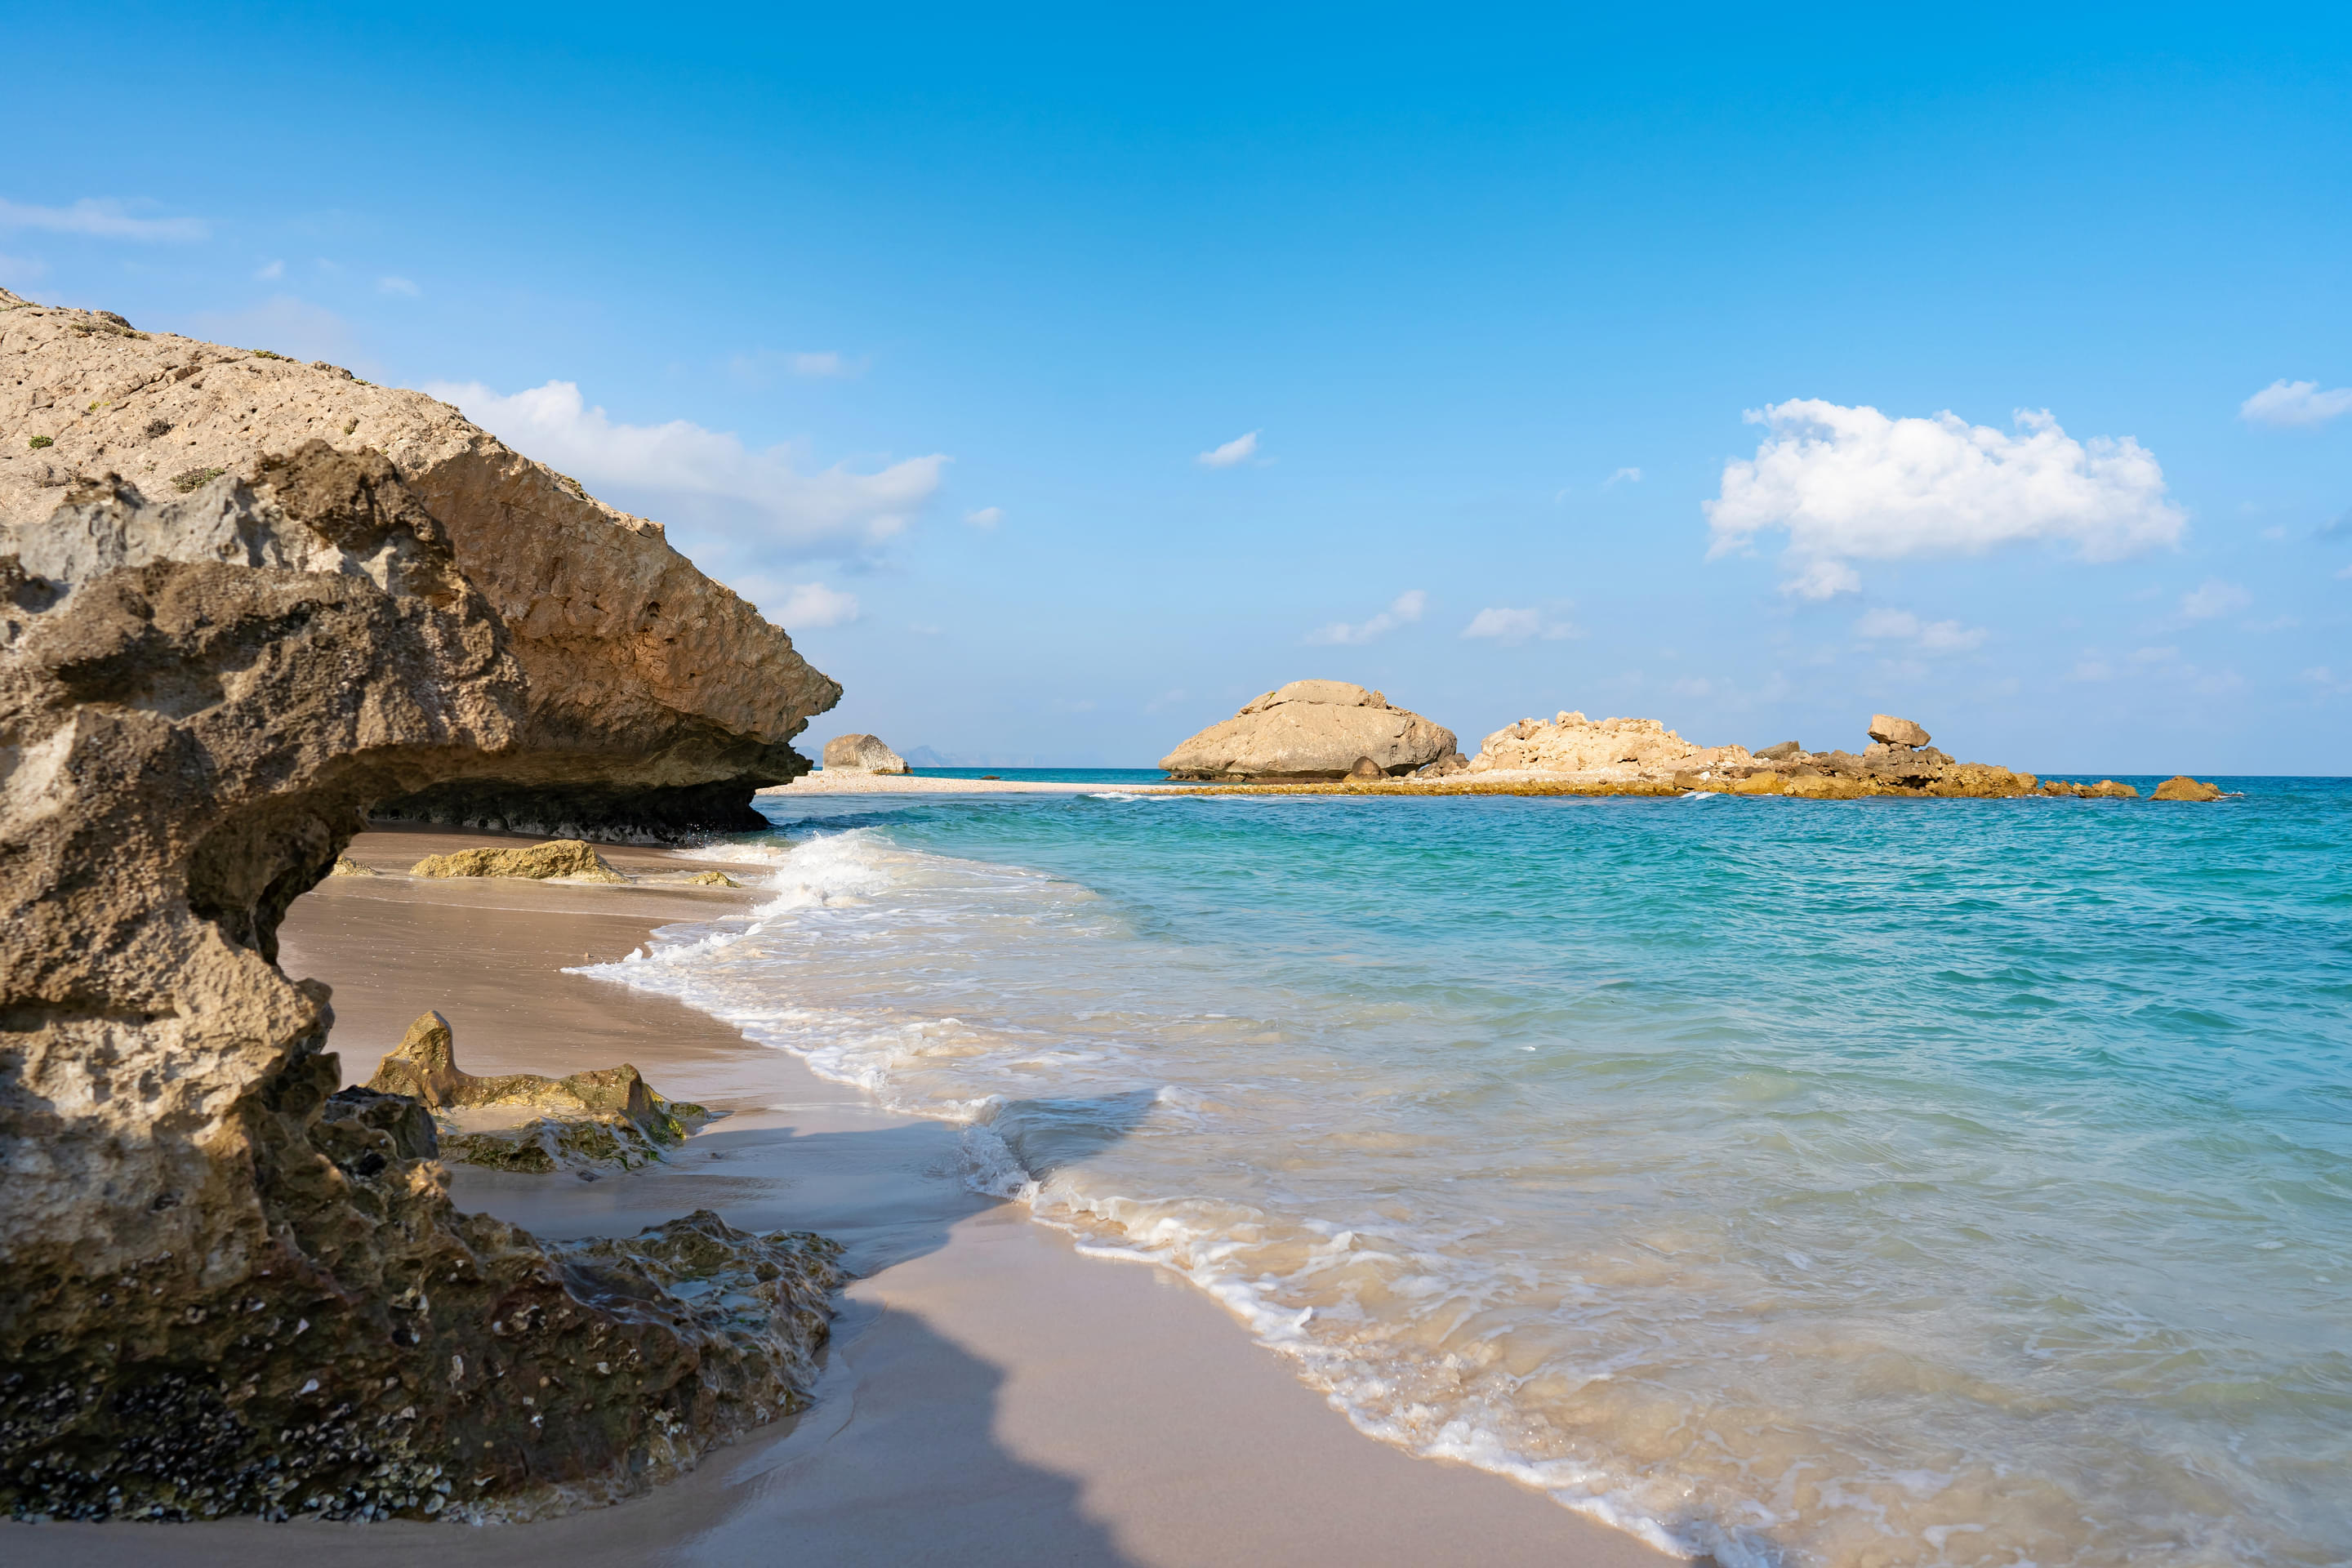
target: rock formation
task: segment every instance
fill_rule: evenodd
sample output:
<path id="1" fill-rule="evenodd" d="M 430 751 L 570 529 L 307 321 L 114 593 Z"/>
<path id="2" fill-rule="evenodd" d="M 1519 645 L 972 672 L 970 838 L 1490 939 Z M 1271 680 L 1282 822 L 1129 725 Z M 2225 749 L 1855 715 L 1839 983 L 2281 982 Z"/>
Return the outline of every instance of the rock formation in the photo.
<path id="1" fill-rule="evenodd" d="M 661 810 L 793 771 L 786 739 L 830 685 L 792 658 L 786 642 L 639 526 L 583 500 L 425 399 L 350 386 L 339 377 L 128 331 L 89 312 L 0 311 L 6 429 L 54 435 L 37 478 L 19 433 L 0 492 L 0 1510 L 59 1517 L 510 1515 L 635 1490 L 803 1396 L 834 1270 L 817 1238 L 746 1237 L 700 1215 L 625 1242 L 550 1247 L 504 1222 L 455 1211 L 406 1099 L 337 1096 L 328 988 L 278 969 L 277 930 L 289 902 L 324 878 L 374 804 L 457 785 L 614 811 L 635 802 Z M 403 462 L 314 440 L 260 456 L 252 444 L 299 416 L 398 447 Z M 153 426 L 195 436 L 155 451 L 123 434 Z M 225 471 L 178 486 L 172 474 L 203 463 Z M 94 463 L 139 476 L 72 478 Z"/>
<path id="2" fill-rule="evenodd" d="M 424 878 L 506 878 L 530 879 L 562 879 L 622 885 L 628 880 L 588 844 L 577 839 L 559 839 L 524 847 L 482 847 L 449 854 L 424 858 L 411 867 L 409 875 Z"/>
<path id="3" fill-rule="evenodd" d="M 747 601 L 700 574 L 666 541 L 661 524 L 604 506 L 573 480 L 520 455 L 425 394 L 374 386 L 334 367 L 133 329 L 118 316 L 30 304 L 0 289 L 0 521 L 27 527 L 46 521 L 75 483 L 116 473 L 150 500 L 194 493 L 219 477 L 258 485 L 266 457 L 321 440 L 341 453 L 380 452 L 440 531 L 451 561 L 500 623 L 522 698 L 509 738 L 418 789 L 373 803 L 379 816 L 568 837 L 649 841 L 705 830 L 763 828 L 749 803 L 755 787 L 788 782 L 809 767 L 788 742 L 840 695 Z"/>
<path id="4" fill-rule="evenodd" d="M 1872 717 L 1866 732 L 1874 742 L 1893 746 L 1916 749 L 1927 746 L 1931 740 L 1930 733 L 1914 721 L 1884 714 L 1876 714 Z"/>
<path id="5" fill-rule="evenodd" d="M 823 751 L 823 766 L 828 771 L 903 774 L 908 772 L 907 762 L 874 734 L 854 733 L 836 737 L 827 742 Z"/>
<path id="6" fill-rule="evenodd" d="M 2224 793 L 2218 785 L 2196 780 L 2186 775 L 2176 775 L 2160 783 L 2153 793 L 2153 798 L 2161 801 L 2211 801 L 2221 799 Z"/>
<path id="7" fill-rule="evenodd" d="M 530 1073 L 477 1078 L 456 1066 L 452 1028 L 438 1012 L 427 1012 L 413 1024 L 394 1051 L 383 1058 L 364 1089 L 374 1094 L 415 1100 L 430 1114 L 440 1158 L 502 1169 L 533 1173 L 610 1167 L 625 1170 L 654 1163 L 711 1117 L 704 1106 L 669 1100 L 653 1090 L 633 1066 L 584 1071 L 556 1079 Z"/>
<path id="8" fill-rule="evenodd" d="M 1752 753 L 1740 745 L 1699 748 L 1654 720 L 1616 718 L 1592 721 L 1580 712 L 1560 712 L 1549 723 L 1530 718 L 1490 734 L 1469 767 L 1469 776 L 1499 783 L 1574 783 L 1603 791 L 1658 785 L 1706 792 L 1838 798 L 1892 794 L 2000 797 L 2036 792 L 2038 780 L 2000 766 L 1958 763 L 1926 743 L 1928 732 L 1909 721 L 1874 714 L 1869 724 L 1873 736 L 1917 736 L 1917 742 L 1876 739 L 1862 752 L 1807 752 L 1791 741 Z"/>
<path id="9" fill-rule="evenodd" d="M 1531 717 L 1487 735 L 1479 754 L 1469 762 L 1468 772 L 1569 775 L 1606 783 L 1665 780 L 1678 770 L 1718 760 L 1728 762 L 1748 758 L 1743 747 L 1703 749 L 1690 743 L 1655 720 L 1612 718 L 1592 722 L 1580 711 L 1561 711 L 1549 723 Z"/>
<path id="10" fill-rule="evenodd" d="M 1349 776 L 1360 760 L 1367 759 L 1381 777 L 1402 776 L 1448 756 L 1455 750 L 1455 735 L 1420 715 L 1390 704 L 1382 694 L 1337 680 L 1308 679 L 1291 682 L 1262 696 L 1242 709 L 1236 716 L 1194 734 L 1160 761 L 1162 770 L 1175 777 L 1244 781 L 1338 780 Z"/>

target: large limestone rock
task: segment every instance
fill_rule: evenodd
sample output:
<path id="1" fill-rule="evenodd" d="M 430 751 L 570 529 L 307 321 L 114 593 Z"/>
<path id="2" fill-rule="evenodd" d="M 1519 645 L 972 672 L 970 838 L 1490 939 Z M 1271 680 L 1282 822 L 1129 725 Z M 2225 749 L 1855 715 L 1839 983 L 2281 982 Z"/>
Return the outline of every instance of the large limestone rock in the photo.
<path id="1" fill-rule="evenodd" d="M 1291 682 L 1252 701 L 1234 717 L 1193 735 L 1161 760 L 1160 766 L 1171 775 L 1183 778 L 1276 781 L 1342 779 L 1366 759 L 1380 776 L 1402 776 L 1454 752 L 1454 734 L 1420 715 L 1390 704 L 1381 693 L 1337 680 L 1308 679 Z"/>
<path id="2" fill-rule="evenodd" d="M 1912 721 L 1883 714 L 1874 714 L 1869 723 L 1867 732 L 1872 741 L 1882 744 L 1909 748 L 1927 747 L 1931 740 L 1929 732 Z"/>
<path id="3" fill-rule="evenodd" d="M 1704 749 L 1690 743 L 1656 720 L 1621 718 L 1589 721 L 1581 711 L 1561 711 L 1549 722 L 1529 717 L 1488 735 L 1467 770 L 1475 773 L 1524 774 L 1608 784 L 1670 781 L 1676 773 L 1713 761 L 1738 762 L 1748 757 L 1743 747 Z"/>
<path id="4" fill-rule="evenodd" d="M 836 737 L 827 742 L 823 751 L 823 765 L 827 772 L 842 772 L 905 774 L 909 770 L 905 759 L 891 750 L 876 735 L 854 732 Z"/>
<path id="5" fill-rule="evenodd" d="M 310 443 L 191 486 L 104 479 L 8 489 L 57 508 L 0 527 L 0 1511 L 68 1517 L 499 1515 L 563 1507 L 637 1489 L 806 1396 L 834 1272 L 828 1245 L 807 1236 L 749 1237 L 698 1215 L 625 1242 L 550 1247 L 507 1223 L 455 1210 L 414 1100 L 339 1094 L 327 987 L 281 971 L 276 931 L 289 902 L 326 876 L 373 804 L 459 780 L 619 781 L 640 791 L 680 776 L 646 749 L 677 742 L 706 777 L 724 751 L 696 747 L 719 706 L 663 707 L 669 676 L 561 636 L 522 638 L 465 565 L 455 537 L 386 458 Z M 656 542 L 586 510 L 552 521 L 535 550 L 530 469 L 444 423 L 440 436 L 478 456 L 424 471 L 511 485 L 512 515 L 467 514 L 518 548 L 496 571 L 512 594 L 531 564 L 574 583 L 590 568 L 559 562 L 591 522 L 630 540 L 611 560 L 652 562 Z M 68 420 L 58 366 L 79 360 L 97 317 L 49 311 L 20 338 L 22 311 L 0 315 L 9 374 L 27 373 L 44 426 L 89 458 L 143 461 Z M 207 357 L 184 380 L 263 407 L 268 373 Z M 668 580 L 719 618 L 726 601 L 679 562 Z M 152 383 L 77 387 L 88 403 L 153 398 Z M 610 729 L 573 696 L 594 689 L 614 699 Z M 188 415 L 211 429 L 228 405 Z"/>
<path id="6" fill-rule="evenodd" d="M 585 841 L 560 839 L 528 847 L 481 847 L 448 854 L 425 857 L 412 865 L 409 875 L 429 879 L 472 878 L 503 878 L 625 884 L 627 880 Z"/>
<path id="7" fill-rule="evenodd" d="M 750 603 L 699 573 L 667 542 L 661 525 L 598 502 L 575 481 L 513 451 L 448 406 L 419 393 L 371 385 L 333 366 L 132 329 L 118 316 L 32 304 L 0 289 L 0 523 L 36 527 L 48 518 L 75 482 L 117 473 L 148 500 L 174 500 L 220 477 L 257 484 L 266 458 L 321 440 L 341 453 L 380 452 L 439 528 L 451 559 L 499 619 L 522 695 L 509 744 L 480 749 L 429 786 L 373 804 L 379 816 L 564 837 L 651 840 L 707 829 L 759 829 L 766 825 L 748 805 L 756 787 L 788 782 L 809 768 L 789 742 L 840 695 Z"/>

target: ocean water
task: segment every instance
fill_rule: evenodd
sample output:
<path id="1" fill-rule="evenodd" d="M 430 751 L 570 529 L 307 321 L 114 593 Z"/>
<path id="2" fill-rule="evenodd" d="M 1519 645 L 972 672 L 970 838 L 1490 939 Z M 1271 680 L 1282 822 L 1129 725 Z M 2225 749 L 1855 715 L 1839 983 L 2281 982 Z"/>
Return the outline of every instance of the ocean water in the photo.
<path id="1" fill-rule="evenodd" d="M 678 997 L 900 1108 L 963 1122 L 973 1178 L 1104 1252 L 1151 1258 L 1213 1292 L 1373 1437 L 1504 1471 L 1657 1543 L 1731 1564 L 2318 1564 L 2352 1558 L 2352 781 L 2237 780 L 2224 803 L 1159 797 L 1132 795 L 771 800 L 781 833 L 726 847 L 774 889 L 754 916 L 665 931 L 646 952 L 593 973 Z"/>

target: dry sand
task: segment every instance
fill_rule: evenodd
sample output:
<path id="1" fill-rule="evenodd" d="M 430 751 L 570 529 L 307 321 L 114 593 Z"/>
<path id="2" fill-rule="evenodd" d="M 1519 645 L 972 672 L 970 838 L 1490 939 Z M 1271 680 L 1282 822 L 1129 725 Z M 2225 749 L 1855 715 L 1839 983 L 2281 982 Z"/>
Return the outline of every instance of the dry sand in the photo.
<path id="1" fill-rule="evenodd" d="M 694 1475 L 621 1505 L 530 1525 L 256 1523 L 0 1526 L 0 1559 L 14 1564 L 219 1565 L 326 1554 L 349 1568 L 399 1564 L 929 1564 L 987 1568 L 1058 1564 L 1658 1564 L 1669 1560 L 1517 1484 L 1465 1467 L 1420 1460 L 1361 1436 L 1207 1297 L 1156 1269 L 1081 1258 L 1063 1237 L 963 1186 L 953 1128 L 892 1113 L 681 1005 L 559 970 L 626 953 L 656 925 L 747 910 L 758 895 L 718 889 L 415 879 L 333 879 L 296 905 L 283 932 L 285 967 L 332 984 L 346 1079 L 363 1079 L 413 1017 L 429 1005 L 452 1020 L 461 1064 L 475 1071 L 568 1071 L 634 1061 L 662 1090 L 731 1109 L 664 1168 L 591 1182 L 455 1169 L 457 1199 L 554 1237 L 629 1231 L 706 1205 L 752 1229 L 812 1227 L 843 1240 L 860 1279 L 846 1291 L 814 1408 L 709 1457 Z M 363 835 L 352 858 L 386 871 L 489 836 L 396 830 Z M 638 875 L 704 868 L 653 850 L 606 849 L 617 867 Z"/>

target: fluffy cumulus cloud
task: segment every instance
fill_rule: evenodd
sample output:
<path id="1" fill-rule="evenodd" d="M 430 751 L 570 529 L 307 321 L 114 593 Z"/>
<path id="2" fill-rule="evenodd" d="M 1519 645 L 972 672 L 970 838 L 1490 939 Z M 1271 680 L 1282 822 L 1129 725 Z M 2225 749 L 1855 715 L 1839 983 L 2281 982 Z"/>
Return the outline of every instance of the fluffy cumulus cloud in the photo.
<path id="1" fill-rule="evenodd" d="M 123 203 L 86 197 L 65 208 L 20 204 L 0 198 L 0 229 L 25 229 L 98 238 L 131 240 L 142 243 L 202 241 L 210 235 L 207 224 L 187 217 L 162 218 L 135 216 Z"/>
<path id="2" fill-rule="evenodd" d="M 1238 465 L 1253 458 L 1257 453 L 1259 431 L 1253 431 L 1197 455 L 1196 461 L 1202 466 L 1222 468 Z"/>
<path id="3" fill-rule="evenodd" d="M 1333 622 L 1308 634 L 1304 640 L 1311 646 L 1349 646 L 1369 643 L 1399 626 L 1419 621 L 1426 609 L 1427 593 L 1417 589 L 1401 594 L 1382 611 L 1361 623 Z"/>
<path id="4" fill-rule="evenodd" d="M 603 408 L 587 405 L 576 383 L 551 382 L 512 395 L 501 395 L 478 384 L 430 384 L 425 388 L 524 453 L 588 483 L 677 508 L 718 511 L 731 522 L 754 522 L 770 543 L 807 553 L 877 544 L 901 531 L 937 490 L 947 458 L 937 454 L 907 459 L 868 473 L 838 465 L 814 472 L 802 471 L 789 447 L 749 448 L 737 437 L 679 419 L 651 426 L 614 422 Z"/>
<path id="5" fill-rule="evenodd" d="M 1704 503 L 1713 538 L 1709 558 L 1748 546 L 1768 530 L 1786 531 L 1790 592 L 1821 599 L 1860 587 L 1853 561 L 1975 553 L 2016 542 L 2071 543 L 2084 561 L 2111 561 L 2179 539 L 2186 517 L 2169 499 L 2157 458 L 2131 437 L 2071 438 L 2047 412 L 2019 411 L 2013 433 L 1969 424 L 1948 412 L 1928 418 L 1887 416 L 1874 408 L 1796 399 L 1748 414 L 1769 431 L 1753 459 L 1727 463 L 1718 499 Z"/>
<path id="6" fill-rule="evenodd" d="M 1487 607 L 1477 612 L 1460 635 L 1464 639 L 1489 639 L 1511 646 L 1535 639 L 1558 640 L 1574 636 L 1576 629 L 1570 623 L 1554 618 L 1536 608 Z"/>
<path id="7" fill-rule="evenodd" d="M 2287 382 L 2282 378 L 2244 400 L 2239 416 L 2248 422 L 2280 426 L 2307 426 L 2318 425 L 2352 412 L 2352 388 L 2321 389 L 2315 381 Z"/>
<path id="8" fill-rule="evenodd" d="M 1904 643 L 1924 652 L 1963 652 L 1975 649 L 1984 642 L 1988 634 L 1983 627 L 1964 627 L 1957 619 L 1925 623 L 1915 613 L 1882 607 L 1866 612 L 1854 626 L 1855 636 L 1865 641 Z"/>
<path id="9" fill-rule="evenodd" d="M 853 594 L 833 590 L 817 582 L 793 585 L 771 617 L 788 630 L 805 627 L 827 627 L 854 622 L 860 614 L 859 599 Z"/>

